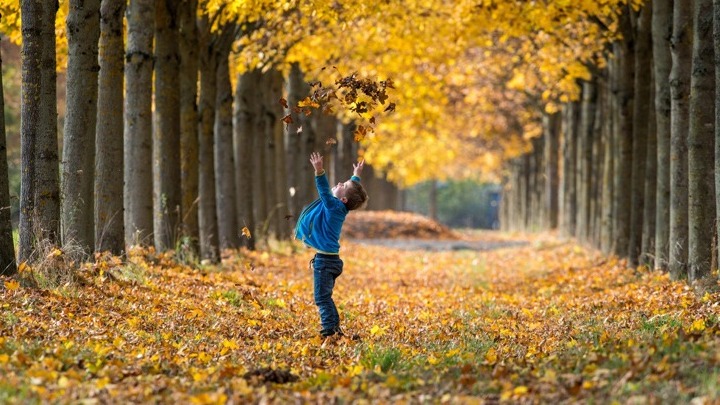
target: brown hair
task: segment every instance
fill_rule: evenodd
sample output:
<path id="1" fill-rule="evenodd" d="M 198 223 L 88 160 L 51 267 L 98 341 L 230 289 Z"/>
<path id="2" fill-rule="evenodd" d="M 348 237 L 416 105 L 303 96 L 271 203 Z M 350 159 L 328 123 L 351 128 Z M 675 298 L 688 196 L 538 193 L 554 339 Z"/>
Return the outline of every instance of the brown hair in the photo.
<path id="1" fill-rule="evenodd" d="M 369 198 L 367 193 L 363 186 L 359 182 L 351 181 L 352 186 L 348 189 L 346 194 L 347 202 L 345 202 L 346 208 L 350 211 L 355 210 L 361 208 L 365 206 Z"/>

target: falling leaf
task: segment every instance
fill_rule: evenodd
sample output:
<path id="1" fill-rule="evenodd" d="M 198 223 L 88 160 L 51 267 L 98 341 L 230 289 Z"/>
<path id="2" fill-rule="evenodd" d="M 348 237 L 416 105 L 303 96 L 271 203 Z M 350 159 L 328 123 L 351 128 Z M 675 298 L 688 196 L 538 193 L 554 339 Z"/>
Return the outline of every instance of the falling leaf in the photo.
<path id="1" fill-rule="evenodd" d="M 242 235 L 249 239 L 251 238 L 251 233 L 248 227 L 246 226 L 244 227 L 243 227 L 241 231 Z"/>
<path id="2" fill-rule="evenodd" d="M 297 105 L 302 108 L 307 107 L 311 107 L 316 108 L 320 107 L 320 104 L 314 101 L 309 97 L 307 97 L 304 99 L 299 101 Z"/>
<path id="3" fill-rule="evenodd" d="M 279 103 L 286 109 L 288 109 L 289 108 L 287 102 L 288 101 L 284 98 L 280 98 Z"/>
<path id="4" fill-rule="evenodd" d="M 385 108 L 384 112 L 393 112 L 395 110 L 396 106 L 396 104 L 395 103 L 391 103 Z"/>
<path id="5" fill-rule="evenodd" d="M 298 129 L 297 127 L 296 133 L 301 133 L 303 130 L 303 128 L 301 124 L 299 127 L 298 125 Z"/>
<path id="6" fill-rule="evenodd" d="M 326 144 L 329 145 L 333 145 L 337 144 L 337 140 L 334 138 L 329 138 L 326 140 Z"/>
<path id="7" fill-rule="evenodd" d="M 286 114 L 282 119 L 283 122 L 287 124 L 290 124 L 294 122 L 291 116 L 291 114 Z"/>

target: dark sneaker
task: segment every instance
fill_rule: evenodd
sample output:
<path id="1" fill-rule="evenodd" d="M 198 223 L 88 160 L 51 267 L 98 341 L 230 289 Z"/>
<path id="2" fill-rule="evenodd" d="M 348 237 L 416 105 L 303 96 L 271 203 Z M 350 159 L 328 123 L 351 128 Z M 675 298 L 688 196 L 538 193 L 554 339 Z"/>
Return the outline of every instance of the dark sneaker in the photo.
<path id="1" fill-rule="evenodd" d="M 324 329 L 320 331 L 320 334 L 323 338 L 333 336 L 340 337 L 344 336 L 344 334 L 342 330 L 338 325 L 334 328 L 329 330 Z"/>

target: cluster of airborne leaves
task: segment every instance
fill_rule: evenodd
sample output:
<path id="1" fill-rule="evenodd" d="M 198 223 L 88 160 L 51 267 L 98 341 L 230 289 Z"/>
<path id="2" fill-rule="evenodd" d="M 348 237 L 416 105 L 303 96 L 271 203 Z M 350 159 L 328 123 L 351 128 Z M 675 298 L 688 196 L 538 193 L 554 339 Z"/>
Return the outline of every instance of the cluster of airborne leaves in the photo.
<path id="1" fill-rule="evenodd" d="M 717 395 L 720 354 L 718 295 L 695 296 L 683 283 L 672 282 L 663 274 L 628 270 L 621 264 L 567 242 L 547 237 L 534 239 L 524 246 L 483 252 L 469 251 L 418 253 L 343 243 L 345 269 L 336 286 L 335 297 L 346 332 L 360 335 L 360 340 L 342 339 L 322 348 L 308 262 L 312 253 L 299 247 L 284 246 L 262 251 L 228 253 L 222 266 L 194 268 L 180 265 L 170 256 L 135 250 L 125 265 L 111 258 L 79 271 L 80 283 L 49 289 L 30 289 L 6 278 L 0 289 L 0 402 L 96 400 L 102 402 L 154 402 L 209 403 L 298 400 L 327 401 L 333 398 L 395 401 L 405 399 L 465 402 L 471 399 L 550 401 L 565 400 L 655 400 L 667 403 Z"/>

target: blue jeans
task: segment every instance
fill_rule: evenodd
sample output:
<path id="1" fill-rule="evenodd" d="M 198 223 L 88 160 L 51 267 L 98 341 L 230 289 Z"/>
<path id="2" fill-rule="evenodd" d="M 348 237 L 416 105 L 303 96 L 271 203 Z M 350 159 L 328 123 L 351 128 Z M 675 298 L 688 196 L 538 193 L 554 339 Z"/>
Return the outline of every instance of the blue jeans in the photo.
<path id="1" fill-rule="evenodd" d="M 311 262 L 314 273 L 314 299 L 319 311 L 322 328 L 321 334 L 326 335 L 334 333 L 339 326 L 339 315 L 332 297 L 333 290 L 335 283 L 335 279 L 341 275 L 343 268 L 343 262 L 338 255 L 329 255 L 317 253 Z"/>

